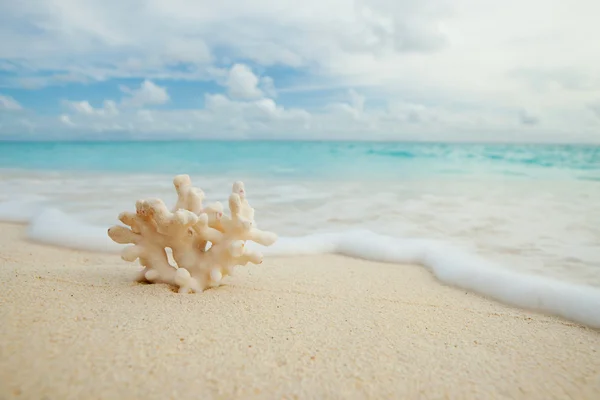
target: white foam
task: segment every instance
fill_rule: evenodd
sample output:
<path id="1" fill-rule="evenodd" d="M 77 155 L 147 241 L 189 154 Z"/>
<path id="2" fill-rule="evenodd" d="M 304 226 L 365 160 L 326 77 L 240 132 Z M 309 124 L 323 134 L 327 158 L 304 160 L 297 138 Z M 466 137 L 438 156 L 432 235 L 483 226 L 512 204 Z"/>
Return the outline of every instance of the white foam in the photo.
<path id="1" fill-rule="evenodd" d="M 40 196 L 27 196 L 9 200 L 0 203 L 0 221 L 18 223 L 26 223 L 31 220 L 36 213 L 40 211 L 43 198 Z"/>
<path id="2" fill-rule="evenodd" d="M 31 222 L 28 227 L 27 234 L 28 238 L 38 242 L 67 248 L 102 252 L 116 253 L 120 252 L 122 246 L 112 241 L 107 234 L 107 228 L 84 223 L 73 218 L 57 209 L 51 208 L 46 208 L 32 218 Z"/>
<path id="3" fill-rule="evenodd" d="M 473 291 L 508 304 L 559 316 L 596 328 L 600 328 L 600 289 L 561 281 L 541 276 L 530 275 L 497 266 L 486 260 L 440 241 L 425 239 L 396 238 L 377 234 L 367 230 L 353 230 L 348 232 L 315 234 L 299 237 L 282 237 L 271 247 L 256 246 L 266 255 L 277 256 L 288 256 L 333 253 L 375 261 L 401 264 L 412 263 L 425 266 L 442 282 Z M 107 228 L 83 223 L 55 209 L 46 209 L 32 218 L 28 231 L 28 237 L 38 242 L 84 250 L 118 253 L 123 246 L 112 242 L 107 235 Z"/>
<path id="4" fill-rule="evenodd" d="M 474 254 L 468 253 L 441 241 L 422 239 L 405 239 L 379 235 L 369 231 L 359 230 L 336 234 L 321 234 L 295 238 L 283 238 L 270 248 L 262 249 L 265 254 L 276 255 L 303 255 L 320 253 L 335 253 L 375 261 L 393 263 L 411 263 L 425 266 L 442 282 L 472 291 L 507 304 L 560 316 L 596 328 L 600 328 L 600 289 L 589 286 L 575 284 L 541 276 L 519 273 L 492 263 Z"/>

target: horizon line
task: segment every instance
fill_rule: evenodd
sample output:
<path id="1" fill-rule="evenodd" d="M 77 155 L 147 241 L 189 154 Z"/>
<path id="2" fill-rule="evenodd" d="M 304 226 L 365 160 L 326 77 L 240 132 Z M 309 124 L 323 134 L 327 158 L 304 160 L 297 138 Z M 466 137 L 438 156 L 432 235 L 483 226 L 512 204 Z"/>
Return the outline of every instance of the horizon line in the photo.
<path id="1" fill-rule="evenodd" d="M 365 143 L 398 144 L 438 144 L 461 145 L 531 145 L 540 146 L 557 145 L 580 146 L 589 146 L 596 147 L 600 146 L 600 142 L 570 142 L 558 141 L 538 142 L 516 141 L 493 141 L 451 140 L 447 141 L 441 140 L 402 140 L 384 139 L 380 140 L 374 139 L 339 139 L 291 138 L 287 139 L 283 138 L 258 138 L 254 139 L 248 138 L 178 138 L 174 139 L 164 138 L 143 139 L 127 138 L 122 139 L 114 138 L 101 139 L 95 138 L 85 139 L 59 138 L 45 139 L 41 138 L 23 139 L 6 139 L 0 138 L 0 143 L 26 144 L 39 143 L 88 144 L 121 143 L 158 143 L 171 142 L 175 143 L 182 142 L 279 142 L 334 143 Z"/>

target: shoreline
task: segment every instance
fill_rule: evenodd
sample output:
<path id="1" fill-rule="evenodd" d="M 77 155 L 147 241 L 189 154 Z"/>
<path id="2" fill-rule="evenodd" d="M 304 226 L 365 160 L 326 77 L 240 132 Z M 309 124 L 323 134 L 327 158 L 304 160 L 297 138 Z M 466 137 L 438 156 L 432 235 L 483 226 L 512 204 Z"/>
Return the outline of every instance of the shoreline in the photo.
<path id="1" fill-rule="evenodd" d="M 224 286 L 199 294 L 179 295 L 164 285 L 137 284 L 131 281 L 139 267 L 123 261 L 116 255 L 63 249 L 24 240 L 25 224 L 0 224 L 0 278 L 4 283 L 0 296 L 0 397 L 8 399 L 70 398 L 181 398 L 411 398 L 467 398 L 560 399 L 564 398 L 593 399 L 600 397 L 600 331 L 561 319 L 507 306 L 438 281 L 431 272 L 421 266 L 380 263 L 334 255 L 283 257 L 266 256 L 263 266 L 238 267 Z"/>
<path id="2" fill-rule="evenodd" d="M 498 265 L 473 253 L 466 252 L 458 247 L 443 245 L 427 239 L 401 239 L 360 230 L 356 231 L 323 233 L 297 237 L 280 237 L 275 247 L 255 247 L 267 256 L 287 259 L 291 257 L 336 255 L 372 262 L 399 265 L 407 264 L 416 265 L 432 274 L 438 283 L 460 290 L 465 290 L 501 304 L 550 316 L 558 317 L 600 331 L 600 316 L 595 310 L 600 309 L 600 287 L 571 281 L 563 281 L 551 276 L 526 272 L 519 272 Z M 69 251 L 81 251 L 120 257 L 121 246 L 110 240 L 101 226 L 82 224 L 59 211 L 54 210 L 40 221 L 41 214 L 32 222 L 0 222 L 0 224 L 12 224 L 22 226 L 24 231 L 29 231 L 27 241 Z M 78 237 L 64 232 L 54 232 L 54 226 L 61 222 L 77 227 Z M 370 251 L 365 255 L 359 250 L 366 241 L 370 243 Z M 312 252 L 316 248 L 321 250 Z"/>
<path id="3" fill-rule="evenodd" d="M 378 234 L 367 230 L 352 230 L 343 232 L 326 232 L 297 237 L 280 237 L 275 245 L 265 248 L 256 245 L 258 250 L 271 257 L 290 257 L 328 255 L 334 254 L 363 260 L 369 262 L 383 262 L 394 265 L 411 264 L 418 265 L 433 274 L 439 283 L 475 293 L 486 298 L 506 305 L 559 317 L 600 330 L 600 315 L 596 310 L 600 309 L 600 287 L 571 281 L 565 281 L 551 276 L 506 268 L 490 260 L 451 244 L 429 239 L 401 238 Z M 119 255 L 122 247 L 110 240 L 102 226 L 82 223 L 57 209 L 47 209 L 26 225 L 32 241 L 75 251 L 80 250 Z M 56 225 L 69 226 L 69 229 L 55 230 Z M 368 251 L 364 250 L 367 243 Z"/>

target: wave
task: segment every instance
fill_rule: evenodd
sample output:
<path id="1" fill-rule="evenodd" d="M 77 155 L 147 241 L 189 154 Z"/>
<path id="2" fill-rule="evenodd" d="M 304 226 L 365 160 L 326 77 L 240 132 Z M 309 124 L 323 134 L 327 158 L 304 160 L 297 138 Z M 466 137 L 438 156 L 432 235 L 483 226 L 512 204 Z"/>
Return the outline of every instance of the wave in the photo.
<path id="1" fill-rule="evenodd" d="M 404 158 L 411 159 L 417 157 L 413 152 L 406 150 L 381 150 L 371 149 L 366 152 L 366 154 L 371 155 L 384 156 L 382 157 Z"/>
<path id="2" fill-rule="evenodd" d="M 26 196 L 17 199 L 0 202 L 0 221 L 16 223 L 26 223 L 29 221 L 40 211 L 41 207 L 40 201 L 44 201 L 44 198 L 40 196 Z"/>
<path id="3" fill-rule="evenodd" d="M 393 237 L 381 235 L 368 230 L 352 230 L 341 232 L 315 234 L 298 237 L 282 237 L 271 247 L 263 247 L 254 243 L 248 244 L 271 256 L 292 256 L 330 253 L 379 262 L 403 264 L 418 264 L 427 268 L 443 283 L 466 289 L 510 305 L 558 316 L 595 328 L 600 328 L 600 290 L 590 286 L 579 285 L 545 277 L 516 272 L 492 263 L 475 254 L 460 249 L 438 240 Z M 118 253 L 122 247 L 109 239 L 106 232 L 108 228 L 84 223 L 54 208 L 45 208 L 33 215 L 27 230 L 28 238 L 38 242 L 75 249 L 101 252 Z"/>
<path id="4" fill-rule="evenodd" d="M 55 208 L 46 208 L 32 217 L 27 229 L 27 238 L 37 242 L 62 247 L 78 250 L 84 250 L 96 252 L 102 252 L 118 254 L 124 246 L 114 242 L 108 237 L 107 232 L 108 227 L 105 227 L 84 223 Z"/>

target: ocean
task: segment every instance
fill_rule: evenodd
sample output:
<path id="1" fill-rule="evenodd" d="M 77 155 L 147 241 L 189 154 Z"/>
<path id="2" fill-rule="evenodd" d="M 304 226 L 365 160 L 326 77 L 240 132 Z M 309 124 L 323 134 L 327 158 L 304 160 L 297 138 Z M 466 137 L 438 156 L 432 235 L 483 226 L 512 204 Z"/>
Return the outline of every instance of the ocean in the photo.
<path id="1" fill-rule="evenodd" d="M 220 200 L 225 206 L 234 180 L 243 180 L 260 228 L 278 233 L 281 239 L 272 247 L 263 250 L 266 255 L 296 255 L 332 252 L 386 262 L 417 262 L 430 269 L 441 280 L 528 308 L 560 307 L 562 313 L 600 313 L 600 292 L 600 146 L 349 142 L 249 141 L 145 142 L 0 142 L 0 220 L 29 224 L 28 233 L 31 240 L 68 247 L 119 253 L 119 246 L 107 239 L 106 229 L 117 222 L 118 213 L 134 209 L 136 199 L 158 197 L 174 205 L 173 176 L 185 173 L 207 194 L 205 204 Z M 569 285 L 564 293 L 555 285 Z"/>

